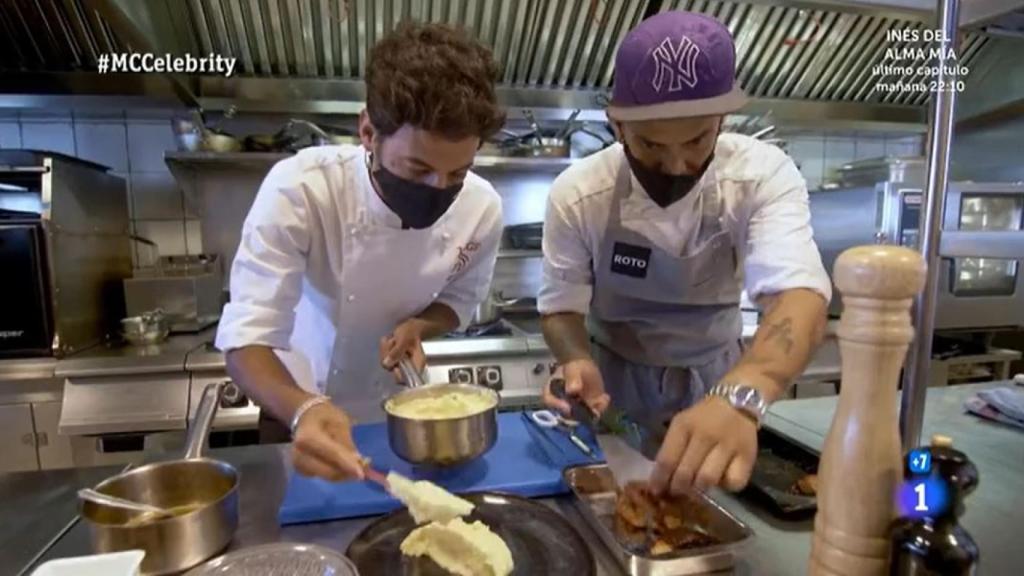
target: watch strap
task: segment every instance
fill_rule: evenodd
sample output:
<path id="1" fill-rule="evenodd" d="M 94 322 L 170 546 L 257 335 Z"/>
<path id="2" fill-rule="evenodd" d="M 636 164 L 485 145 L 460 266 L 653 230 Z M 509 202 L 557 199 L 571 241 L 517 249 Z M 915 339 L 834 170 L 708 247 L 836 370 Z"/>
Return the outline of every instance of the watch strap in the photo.
<path id="1" fill-rule="evenodd" d="M 734 384 L 718 383 L 708 392 L 708 396 L 720 397 L 726 400 L 731 406 L 752 417 L 759 428 L 767 411 L 768 405 L 759 391 L 752 387 L 741 384 Z M 754 402 L 740 400 L 737 396 L 737 392 L 744 388 L 754 390 L 757 394 L 758 401 Z"/>

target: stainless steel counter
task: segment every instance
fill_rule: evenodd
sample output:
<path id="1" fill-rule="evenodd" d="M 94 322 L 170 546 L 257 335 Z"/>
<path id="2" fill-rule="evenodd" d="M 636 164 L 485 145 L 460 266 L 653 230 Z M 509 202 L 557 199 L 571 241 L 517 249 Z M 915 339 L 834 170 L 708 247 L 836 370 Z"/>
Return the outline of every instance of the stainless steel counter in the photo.
<path id="1" fill-rule="evenodd" d="M 224 355 L 212 346 L 216 327 L 194 334 L 177 334 L 160 344 L 142 347 L 119 343 L 97 346 L 60 360 L 49 358 L 0 360 L 0 383 L 18 380 L 154 374 L 172 372 L 224 370 Z M 529 355 L 548 355 L 548 348 L 540 332 L 539 317 L 517 316 L 510 319 L 510 323 L 517 329 L 517 334 L 497 337 L 452 339 L 440 338 L 424 342 L 424 349 L 429 360 L 442 363 L 449 358 L 460 358 Z M 838 376 L 838 363 L 829 358 L 825 362 L 813 363 L 808 372 L 816 379 L 823 380 Z M 758 327 L 753 324 L 744 324 L 742 338 L 749 341 Z M 834 322 L 830 322 L 828 335 L 834 335 Z"/>
<path id="2" fill-rule="evenodd" d="M 977 390 L 1007 383 L 993 383 L 928 390 L 925 433 L 941 432 L 953 436 L 955 446 L 965 449 L 981 473 L 981 488 L 967 500 L 964 524 L 980 545 L 982 558 L 980 574 L 1014 574 L 1020 557 L 1017 531 L 1024 520 L 1024 510 L 1018 505 L 1020 479 L 1024 473 L 1024 433 L 977 419 L 962 412 L 962 400 Z M 313 542 L 343 551 L 354 536 L 373 519 L 357 519 L 280 528 L 275 517 L 285 488 L 288 468 L 284 446 L 254 446 L 216 451 L 212 454 L 235 464 L 241 471 L 241 525 L 231 548 L 275 541 Z M 0 566 L 19 567 L 43 547 L 73 516 L 73 491 L 115 470 L 101 470 L 34 473 L 0 476 L 0 500 L 6 504 L 0 512 L 0 527 L 29 526 L 29 530 L 0 530 Z M 716 491 L 713 495 L 754 529 L 757 537 L 742 553 L 736 574 L 803 574 L 810 547 L 811 521 L 786 522 L 775 519 L 744 500 Z M 814 447 L 820 447 L 834 411 L 835 398 L 779 402 L 768 417 L 768 424 Z M 566 498 L 544 499 L 544 503 L 566 516 L 593 547 L 601 575 L 621 573 Z M 49 559 L 90 553 L 85 526 L 75 524 L 42 558 Z M 7 502 L 17 502 L 13 509 Z"/>
<path id="3" fill-rule="evenodd" d="M 195 334 L 182 334 L 174 335 L 162 343 L 149 346 L 133 346 L 120 343 L 96 347 L 58 361 L 55 368 L 55 375 L 61 378 L 150 374 L 168 372 L 184 372 L 188 355 L 192 352 L 201 349 L 214 338 L 214 329 L 208 329 Z"/>

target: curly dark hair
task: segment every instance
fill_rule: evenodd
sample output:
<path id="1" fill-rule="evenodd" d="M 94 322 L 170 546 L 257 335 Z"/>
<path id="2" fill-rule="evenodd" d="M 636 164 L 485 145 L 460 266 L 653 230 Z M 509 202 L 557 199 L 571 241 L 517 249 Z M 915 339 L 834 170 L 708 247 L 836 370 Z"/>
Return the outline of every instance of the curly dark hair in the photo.
<path id="1" fill-rule="evenodd" d="M 454 140 L 475 136 L 484 139 L 496 133 L 504 125 L 505 113 L 497 102 L 495 90 L 498 68 L 489 49 L 460 30 L 446 25 L 404 22 L 373 47 L 368 61 L 366 82 L 368 115 L 375 128 L 385 136 L 392 134 L 405 124 L 437 133 Z"/>

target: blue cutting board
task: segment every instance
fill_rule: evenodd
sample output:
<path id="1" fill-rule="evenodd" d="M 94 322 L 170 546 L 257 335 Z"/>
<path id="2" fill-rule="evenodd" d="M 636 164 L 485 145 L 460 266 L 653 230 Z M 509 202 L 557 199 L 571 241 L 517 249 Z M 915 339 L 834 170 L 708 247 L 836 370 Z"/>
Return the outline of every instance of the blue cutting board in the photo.
<path id="1" fill-rule="evenodd" d="M 453 492 L 495 491 L 510 493 L 526 497 L 540 497 L 566 493 L 568 489 L 562 479 L 562 470 L 570 466 L 593 463 L 603 459 L 592 436 L 582 427 L 576 433 L 595 450 L 596 459 L 589 458 L 572 445 L 565 434 L 552 430 L 543 430 L 527 420 L 527 415 L 521 411 L 498 414 L 498 437 L 494 447 L 480 459 L 457 467 L 438 469 L 410 465 L 396 456 L 390 449 L 384 422 L 353 427 L 353 437 L 362 454 L 371 459 L 375 468 L 386 471 L 392 470 L 413 479 L 427 479 Z M 336 483 L 292 473 L 279 514 L 280 524 L 286 525 L 382 514 L 400 507 L 400 503 L 371 481 Z"/>

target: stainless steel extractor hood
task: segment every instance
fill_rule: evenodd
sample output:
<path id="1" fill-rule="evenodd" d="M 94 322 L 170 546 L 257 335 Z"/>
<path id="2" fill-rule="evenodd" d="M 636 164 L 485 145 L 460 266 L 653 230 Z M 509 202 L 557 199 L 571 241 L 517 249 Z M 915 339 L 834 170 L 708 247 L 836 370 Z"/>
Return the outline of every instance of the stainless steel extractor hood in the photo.
<path id="1" fill-rule="evenodd" d="M 555 117 L 566 114 L 562 109 L 583 108 L 581 119 L 603 118 L 604 97 L 612 83 L 614 52 L 626 32 L 649 14 L 680 8 L 707 13 L 725 22 L 737 38 L 740 81 L 753 98 L 751 113 L 772 109 L 779 120 L 828 118 L 898 125 L 923 123 L 928 93 L 880 93 L 871 69 L 885 61 L 885 48 L 903 48 L 902 43 L 886 41 L 887 31 L 931 28 L 931 12 L 850 4 L 828 0 L 750 0 L 743 2 L 704 0 L 10 0 L 0 3 L 0 70 L 6 77 L 0 95 L 109 94 L 177 95 L 181 101 L 214 110 L 234 105 L 241 111 L 351 112 L 360 109 L 367 56 L 374 43 L 403 19 L 445 22 L 466 27 L 493 49 L 502 69 L 500 98 L 510 107 L 540 109 Z M 178 77 L 171 85 L 124 75 L 101 77 L 94 73 L 100 53 L 127 50 L 180 54 L 218 54 L 239 59 L 235 77 Z M 981 31 L 966 31 L 959 61 L 970 67 L 995 40 Z"/>

